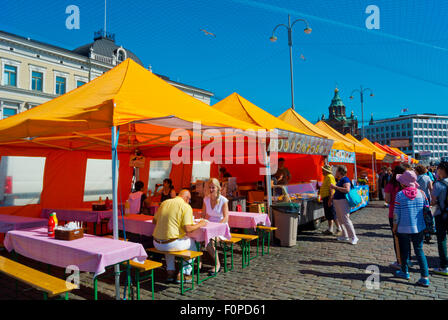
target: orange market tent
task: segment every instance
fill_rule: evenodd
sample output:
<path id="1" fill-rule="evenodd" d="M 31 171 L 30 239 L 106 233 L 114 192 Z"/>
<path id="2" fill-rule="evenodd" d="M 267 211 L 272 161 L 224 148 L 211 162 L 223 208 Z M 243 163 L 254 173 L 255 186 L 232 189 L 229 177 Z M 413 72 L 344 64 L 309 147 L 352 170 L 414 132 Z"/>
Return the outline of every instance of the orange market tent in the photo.
<path id="1" fill-rule="evenodd" d="M 147 157 L 145 162 L 146 176 L 140 176 L 141 181 L 148 181 L 149 158 L 169 155 L 170 147 L 179 143 L 177 135 L 173 142 L 170 137 L 174 128 L 186 129 L 187 135 L 193 135 L 197 120 L 201 122 L 202 129 L 213 128 L 262 129 L 261 127 L 236 119 L 201 102 L 167 83 L 130 59 L 122 63 L 93 81 L 32 109 L 0 121 L 0 157 L 10 156 L 45 157 L 45 166 L 43 176 L 43 186 L 39 203 L 22 206 L 0 207 L 0 214 L 10 214 L 30 216 L 39 216 L 42 208 L 63 208 L 86 207 L 91 205 L 83 200 L 87 158 L 112 159 L 112 181 L 114 238 L 118 237 L 117 215 L 119 198 L 126 199 L 130 191 L 133 172 L 133 168 L 127 164 L 137 148 Z M 179 165 L 173 167 L 172 174 L 190 183 L 182 174 L 186 169 Z M 119 298 L 119 281 L 116 277 L 117 293 Z M 190 141 L 186 145 L 190 149 Z M 121 164 L 118 169 L 118 160 Z"/>
<path id="2" fill-rule="evenodd" d="M 291 140 L 297 142 L 299 138 L 306 140 L 311 139 L 316 143 L 321 144 L 325 143 L 326 137 L 315 132 L 297 127 L 277 118 L 238 94 L 234 93 L 212 106 L 212 107 L 231 116 L 270 130 L 276 129 L 280 129 L 279 135 L 286 134 L 287 137 L 289 132 L 297 133 L 297 141 L 295 138 Z M 300 152 L 299 154 L 282 152 L 282 148 L 280 146 L 279 151 L 281 155 L 287 162 L 292 178 L 291 183 L 293 183 L 321 178 L 321 166 L 323 165 L 322 154 Z M 248 166 L 227 166 L 232 175 L 237 177 L 238 181 L 246 182 L 244 179 L 259 179 L 259 175 L 247 175 Z M 303 166 L 309 169 L 310 170 L 303 170 Z M 324 153 L 328 154 L 329 150 Z"/>
<path id="3" fill-rule="evenodd" d="M 351 150 L 347 150 L 359 154 L 371 155 L 372 153 L 371 149 L 367 148 L 366 146 L 356 142 L 352 140 L 340 133 L 325 122 L 324 121 L 320 121 L 314 125 L 328 134 L 333 136 L 346 145 L 351 146 Z"/>

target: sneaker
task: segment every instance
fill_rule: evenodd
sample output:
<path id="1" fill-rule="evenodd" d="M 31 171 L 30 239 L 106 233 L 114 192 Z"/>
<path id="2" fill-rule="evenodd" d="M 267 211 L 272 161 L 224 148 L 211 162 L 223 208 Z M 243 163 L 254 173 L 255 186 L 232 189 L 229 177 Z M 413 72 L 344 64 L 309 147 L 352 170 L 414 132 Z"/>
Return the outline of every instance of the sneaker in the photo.
<path id="1" fill-rule="evenodd" d="M 329 230 L 326 230 L 322 233 L 325 235 L 333 235 L 334 233 L 333 232 Z"/>
<path id="2" fill-rule="evenodd" d="M 391 263 L 389 266 L 394 269 L 399 270 L 401 270 L 401 265 L 397 262 L 393 262 L 395 263 Z"/>
<path id="3" fill-rule="evenodd" d="M 448 276 L 448 268 L 437 268 L 433 269 L 433 272 L 440 275 Z"/>
<path id="4" fill-rule="evenodd" d="M 354 237 L 356 238 L 353 238 L 349 240 L 350 244 L 355 245 L 358 243 L 359 239 L 360 238 Z"/>
<path id="5" fill-rule="evenodd" d="M 186 274 L 183 275 L 184 279 L 184 283 L 192 283 L 192 276 L 190 275 L 184 275 Z M 176 283 L 180 284 L 181 282 L 181 277 L 180 273 L 178 273 L 176 281 Z"/>
<path id="6" fill-rule="evenodd" d="M 421 278 L 420 278 L 416 284 L 424 287 L 429 287 L 430 283 L 429 279 Z"/>
<path id="7" fill-rule="evenodd" d="M 349 238 L 347 237 L 341 236 L 337 238 L 337 241 L 345 242 L 349 241 Z"/>
<path id="8" fill-rule="evenodd" d="M 404 271 L 398 270 L 396 271 L 395 271 L 394 275 L 399 278 L 406 279 L 404 280 L 408 280 L 410 279 L 410 275 L 407 271 L 407 273 L 402 272 Z"/>

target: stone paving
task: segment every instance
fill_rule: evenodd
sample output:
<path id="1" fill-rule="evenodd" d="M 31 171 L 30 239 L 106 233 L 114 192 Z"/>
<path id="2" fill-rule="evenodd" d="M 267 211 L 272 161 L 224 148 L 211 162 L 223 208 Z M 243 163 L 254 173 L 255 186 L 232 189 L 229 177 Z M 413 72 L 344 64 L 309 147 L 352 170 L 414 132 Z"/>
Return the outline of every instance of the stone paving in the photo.
<path id="1" fill-rule="evenodd" d="M 414 285 L 420 276 L 417 263 L 410 271 L 412 280 L 408 281 L 392 277 L 392 270 L 388 265 L 394 261 L 393 242 L 387 218 L 387 209 L 382 207 L 382 202 L 372 202 L 369 206 L 352 215 L 352 220 L 360 240 L 357 245 L 336 242 L 335 237 L 322 235 L 326 227 L 326 221 L 315 231 L 303 231 L 299 233 L 297 245 L 291 248 L 272 246 L 269 255 L 253 259 L 247 269 L 241 269 L 240 251 L 238 245 L 235 254 L 235 269 L 227 273 L 220 272 L 216 278 L 209 279 L 181 297 L 178 284 L 168 284 L 164 282 L 165 272 L 162 268 L 155 271 L 155 300 L 183 299 L 188 300 L 216 299 L 221 300 L 235 299 L 266 300 L 310 299 L 315 300 L 366 300 L 377 299 L 381 300 L 410 299 L 448 299 L 448 277 L 430 275 L 431 285 L 428 289 Z M 93 287 L 92 274 L 81 273 L 81 288 L 70 294 L 70 299 L 93 299 Z M 0 275 L 0 299 L 15 299 L 14 281 L 4 275 Z M 99 281 L 99 299 L 106 300 L 114 299 L 114 279 L 110 278 Z M 378 266 L 380 273 L 380 289 L 367 289 L 365 281 L 371 275 L 366 272 L 366 268 L 372 265 Z M 424 249 L 430 268 L 438 266 L 437 246 L 434 238 L 431 245 L 425 244 Z M 19 299 L 42 299 L 42 294 L 19 284 L 20 289 L 25 291 L 20 293 Z M 142 284 L 142 299 L 151 299 L 150 282 Z M 22 257 L 19 261 L 45 271 L 47 267 Z M 62 278 L 64 274 L 62 269 L 53 267 L 53 274 Z M 209 269 L 208 261 L 204 260 L 204 270 Z M 4 256 L 9 254 L 3 251 Z"/>

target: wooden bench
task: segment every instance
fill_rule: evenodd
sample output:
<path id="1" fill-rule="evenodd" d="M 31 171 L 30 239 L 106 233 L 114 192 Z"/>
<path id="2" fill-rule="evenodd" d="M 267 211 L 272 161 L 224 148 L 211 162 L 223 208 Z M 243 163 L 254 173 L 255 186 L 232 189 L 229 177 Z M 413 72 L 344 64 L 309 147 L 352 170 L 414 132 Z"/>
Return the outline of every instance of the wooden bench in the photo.
<path id="1" fill-rule="evenodd" d="M 44 300 L 48 300 L 48 296 L 51 297 L 65 294 L 65 300 L 68 300 L 68 292 L 78 287 L 74 284 L 39 271 L 2 256 L 0 256 L 0 272 L 1 272 L 11 277 L 39 290 L 43 292 L 44 296 Z M 16 291 L 17 289 L 17 282 L 16 284 Z"/>
<path id="2" fill-rule="evenodd" d="M 195 261 L 198 260 L 197 258 L 203 255 L 203 252 L 193 251 L 189 250 L 173 251 L 160 251 L 155 248 L 146 249 L 149 253 L 153 253 L 167 255 L 173 255 L 178 260 L 179 264 L 179 269 L 181 277 L 181 284 L 180 289 L 182 296 L 186 292 L 194 289 L 195 276 L 194 267 Z M 192 283 L 191 288 L 184 289 L 184 283 L 183 264 L 186 263 L 192 266 Z M 185 260 L 192 260 L 191 264 Z"/>
<path id="3" fill-rule="evenodd" d="M 261 231 L 262 243 L 262 251 L 261 255 L 264 256 L 265 253 L 264 248 L 264 244 L 267 234 L 267 250 L 266 254 L 269 254 L 270 244 L 270 236 L 271 232 L 272 232 L 278 229 L 279 228 L 274 227 L 270 227 L 264 226 L 259 225 L 258 227 L 257 225 L 257 230 Z"/>
<path id="4" fill-rule="evenodd" d="M 234 267 L 234 263 L 233 248 L 234 244 L 235 244 L 241 241 L 243 239 L 236 237 L 232 236 L 230 240 L 221 240 L 222 248 L 224 252 L 224 272 L 232 271 Z M 231 256 L 231 267 L 229 270 L 227 263 L 227 255 L 230 250 Z"/>
<path id="5" fill-rule="evenodd" d="M 135 276 L 135 280 L 137 291 L 137 300 L 140 300 L 140 284 L 144 281 L 148 280 L 149 279 L 151 280 L 151 284 L 152 300 L 154 300 L 154 269 L 161 267 L 162 267 L 162 263 L 150 260 L 146 260 L 143 264 L 130 260 L 129 262 L 130 266 L 136 270 Z M 151 271 L 149 275 L 141 276 L 141 273 L 145 273 L 149 271 Z"/>
<path id="6" fill-rule="evenodd" d="M 248 266 L 249 266 L 251 260 L 258 257 L 259 241 L 259 235 L 241 234 L 231 233 L 232 238 L 237 238 L 241 239 L 240 245 L 242 250 L 242 267 L 243 269 Z M 250 257 L 250 242 L 254 240 L 257 240 L 257 244 L 256 255 L 252 257 Z"/>

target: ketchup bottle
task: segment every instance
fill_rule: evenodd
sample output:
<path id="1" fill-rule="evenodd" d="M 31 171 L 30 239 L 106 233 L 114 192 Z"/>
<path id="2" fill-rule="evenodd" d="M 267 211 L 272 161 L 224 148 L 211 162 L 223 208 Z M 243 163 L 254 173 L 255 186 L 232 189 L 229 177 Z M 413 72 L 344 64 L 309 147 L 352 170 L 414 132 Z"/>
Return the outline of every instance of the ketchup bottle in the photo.
<path id="1" fill-rule="evenodd" d="M 242 212 L 242 207 L 239 203 L 236 208 L 237 208 L 237 212 Z"/>
<path id="2" fill-rule="evenodd" d="M 105 206 L 107 210 L 110 209 L 111 205 L 110 201 L 108 197 L 106 197 L 105 204 Z"/>
<path id="3" fill-rule="evenodd" d="M 53 215 L 50 215 L 48 222 L 48 237 L 54 237 L 55 235 L 55 221 Z"/>

